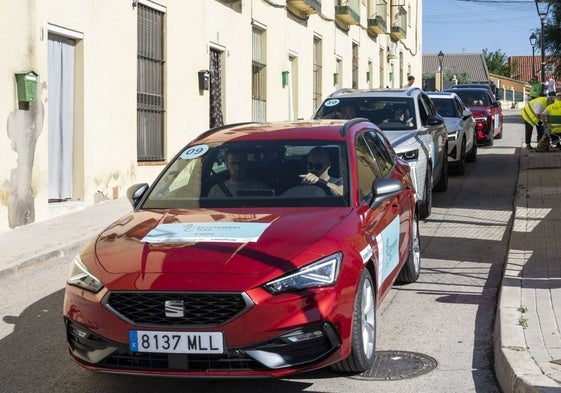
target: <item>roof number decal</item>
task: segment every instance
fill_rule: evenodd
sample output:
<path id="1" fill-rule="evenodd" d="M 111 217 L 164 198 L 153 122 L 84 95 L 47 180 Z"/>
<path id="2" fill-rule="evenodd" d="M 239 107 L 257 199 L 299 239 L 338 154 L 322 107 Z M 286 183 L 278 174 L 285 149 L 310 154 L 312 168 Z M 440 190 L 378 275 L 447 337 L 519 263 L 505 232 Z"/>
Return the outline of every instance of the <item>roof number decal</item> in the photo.
<path id="1" fill-rule="evenodd" d="M 203 155 L 207 152 L 209 148 L 208 145 L 195 145 L 197 146 L 192 146 L 188 148 L 182 153 L 180 157 L 185 160 L 188 160 L 193 159 L 199 157 Z"/>
<path id="2" fill-rule="evenodd" d="M 330 107 L 338 105 L 340 101 L 339 99 L 331 99 L 327 101 L 326 101 L 324 105 L 327 107 Z"/>

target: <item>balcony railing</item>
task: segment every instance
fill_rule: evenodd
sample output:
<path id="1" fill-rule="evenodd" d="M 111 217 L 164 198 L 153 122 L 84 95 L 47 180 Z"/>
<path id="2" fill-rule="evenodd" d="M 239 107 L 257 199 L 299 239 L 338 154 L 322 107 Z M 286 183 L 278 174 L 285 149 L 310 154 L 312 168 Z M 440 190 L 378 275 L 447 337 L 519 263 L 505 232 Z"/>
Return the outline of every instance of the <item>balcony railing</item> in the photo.
<path id="1" fill-rule="evenodd" d="M 407 12 L 403 6 L 393 6 L 392 9 L 392 25 L 390 34 L 393 38 L 397 40 L 401 40 L 406 38 L 407 26 Z"/>
<path id="2" fill-rule="evenodd" d="M 385 34 L 387 31 L 388 22 L 387 24 L 387 4 L 386 0 L 378 0 L 375 9 L 369 9 L 369 15 L 367 19 L 368 29 L 370 33 L 377 34 Z"/>
<path id="3" fill-rule="evenodd" d="M 351 25 L 360 24 L 360 0 L 340 0 L 338 5 L 335 6 L 335 15 L 336 19 L 347 24 Z"/>
<path id="4" fill-rule="evenodd" d="M 288 7 L 292 10 L 296 10 L 307 15 L 311 14 L 315 14 L 321 11 L 321 0 L 287 0 L 286 2 Z"/>

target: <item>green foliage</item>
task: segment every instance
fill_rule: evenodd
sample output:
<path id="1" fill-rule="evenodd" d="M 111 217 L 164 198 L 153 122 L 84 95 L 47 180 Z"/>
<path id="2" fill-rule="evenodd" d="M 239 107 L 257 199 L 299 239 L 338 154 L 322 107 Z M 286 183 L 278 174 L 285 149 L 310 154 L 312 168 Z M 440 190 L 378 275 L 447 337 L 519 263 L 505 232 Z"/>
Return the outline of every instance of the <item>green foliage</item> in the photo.
<path id="1" fill-rule="evenodd" d="M 486 49 L 483 49 L 482 52 L 486 62 L 488 69 L 489 73 L 507 77 L 511 77 L 511 67 L 508 61 L 508 55 L 500 50 L 494 51 L 490 51 Z"/>

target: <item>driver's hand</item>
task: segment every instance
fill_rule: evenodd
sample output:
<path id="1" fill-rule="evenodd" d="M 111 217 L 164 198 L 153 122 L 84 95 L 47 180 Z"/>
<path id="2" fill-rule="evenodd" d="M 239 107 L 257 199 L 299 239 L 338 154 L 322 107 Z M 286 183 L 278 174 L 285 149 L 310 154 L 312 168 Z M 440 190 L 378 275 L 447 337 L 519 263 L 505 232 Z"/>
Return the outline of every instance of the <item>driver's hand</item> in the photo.
<path id="1" fill-rule="evenodd" d="M 307 174 L 302 175 L 298 175 L 301 177 L 301 184 L 306 185 L 310 185 L 315 184 L 319 181 L 319 177 L 311 173 L 307 173 Z"/>

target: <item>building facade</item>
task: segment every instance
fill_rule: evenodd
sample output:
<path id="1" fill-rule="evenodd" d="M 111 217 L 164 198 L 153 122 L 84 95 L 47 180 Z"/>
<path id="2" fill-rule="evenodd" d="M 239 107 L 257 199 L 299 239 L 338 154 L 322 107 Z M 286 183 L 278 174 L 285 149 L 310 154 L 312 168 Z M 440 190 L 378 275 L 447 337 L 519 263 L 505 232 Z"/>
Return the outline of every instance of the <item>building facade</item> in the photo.
<path id="1" fill-rule="evenodd" d="M 74 0 L 1 0 L 0 27 L 4 53 L 0 68 L 0 121 L 4 130 L 0 139 L 0 229 L 8 229 L 65 213 L 100 201 L 122 197 L 129 186 L 135 183 L 151 182 L 175 153 L 190 140 L 211 127 L 237 122 L 306 119 L 328 94 L 341 87 L 364 88 L 402 87 L 411 73 L 421 79 L 422 62 L 421 43 L 422 0 Z"/>

